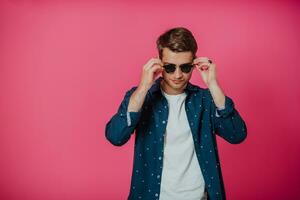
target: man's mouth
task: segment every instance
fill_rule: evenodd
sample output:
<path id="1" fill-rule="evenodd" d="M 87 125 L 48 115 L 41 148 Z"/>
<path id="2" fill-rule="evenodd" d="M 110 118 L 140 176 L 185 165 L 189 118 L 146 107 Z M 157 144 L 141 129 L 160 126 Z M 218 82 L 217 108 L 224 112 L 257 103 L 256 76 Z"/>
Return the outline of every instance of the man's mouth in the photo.
<path id="1" fill-rule="evenodd" d="M 182 83 L 182 80 L 171 80 L 176 84 Z"/>

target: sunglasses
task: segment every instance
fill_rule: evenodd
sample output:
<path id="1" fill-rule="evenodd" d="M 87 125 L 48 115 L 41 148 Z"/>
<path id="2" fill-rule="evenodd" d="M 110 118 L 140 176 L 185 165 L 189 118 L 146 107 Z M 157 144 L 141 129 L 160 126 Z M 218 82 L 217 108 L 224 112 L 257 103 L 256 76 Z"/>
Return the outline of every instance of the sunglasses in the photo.
<path id="1" fill-rule="evenodd" d="M 191 63 L 186 63 L 179 65 L 179 66 L 182 72 L 187 73 L 189 73 L 193 67 L 195 65 Z M 171 73 L 175 72 L 176 68 L 176 65 L 171 63 L 169 63 L 162 66 L 164 67 L 164 68 L 167 73 Z"/>

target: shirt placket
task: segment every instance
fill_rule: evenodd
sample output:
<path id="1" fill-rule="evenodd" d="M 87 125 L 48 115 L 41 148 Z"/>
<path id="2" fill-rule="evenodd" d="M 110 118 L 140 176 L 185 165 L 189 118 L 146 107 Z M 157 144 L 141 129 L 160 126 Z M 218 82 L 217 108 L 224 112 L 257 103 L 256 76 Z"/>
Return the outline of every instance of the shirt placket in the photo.
<path id="1" fill-rule="evenodd" d="M 158 189 L 157 187 L 158 194 L 160 193 L 160 186 L 162 175 L 163 161 L 164 149 L 165 137 L 167 124 L 168 120 L 169 110 L 169 106 L 167 101 L 165 97 L 163 96 L 159 97 L 162 98 L 159 104 L 157 104 L 157 110 L 159 118 L 159 121 L 162 125 L 162 127 L 159 133 L 159 142 L 160 150 L 157 152 L 160 152 L 158 156 L 159 168 L 158 172 L 160 173 L 157 175 L 158 181 Z M 158 200 L 159 199 L 159 195 L 158 195 L 155 196 Z"/>

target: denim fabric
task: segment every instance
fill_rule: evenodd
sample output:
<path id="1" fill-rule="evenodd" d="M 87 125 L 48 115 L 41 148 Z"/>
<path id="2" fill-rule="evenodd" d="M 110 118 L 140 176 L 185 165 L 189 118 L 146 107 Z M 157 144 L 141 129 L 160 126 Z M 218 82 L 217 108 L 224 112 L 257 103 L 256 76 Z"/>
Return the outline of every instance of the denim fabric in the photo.
<path id="1" fill-rule="evenodd" d="M 168 121 L 168 104 L 166 98 L 161 94 L 160 85 L 162 77 L 159 77 L 148 91 L 144 102 L 141 109 L 137 112 L 127 112 L 130 96 L 136 90 L 137 86 L 133 87 L 127 91 L 117 111 L 107 123 L 105 129 L 105 135 L 108 141 L 117 147 L 125 144 L 130 139 L 131 135 L 135 133 L 134 153 L 134 159 L 130 190 L 127 200 L 159 200 L 161 178 L 163 165 L 164 139 L 166 128 Z M 205 189 L 208 193 L 208 199 L 213 200 L 225 200 L 226 198 L 218 152 L 216 140 L 216 134 L 232 144 L 238 144 L 245 140 L 247 133 L 246 124 L 238 112 L 235 108 L 233 100 L 225 94 L 225 107 L 221 108 L 217 108 L 215 104 L 208 88 L 205 89 L 188 82 L 187 86 L 184 91 L 188 94 L 185 101 L 185 107 L 188 120 L 193 136 L 195 150 L 198 160 L 205 182 Z"/>

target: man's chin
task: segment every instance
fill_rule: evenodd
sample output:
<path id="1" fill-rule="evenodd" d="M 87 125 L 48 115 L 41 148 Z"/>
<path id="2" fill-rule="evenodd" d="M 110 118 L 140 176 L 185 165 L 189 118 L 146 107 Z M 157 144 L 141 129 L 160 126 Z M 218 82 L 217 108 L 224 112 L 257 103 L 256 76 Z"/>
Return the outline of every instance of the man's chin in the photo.
<path id="1" fill-rule="evenodd" d="M 186 84 L 186 82 L 184 81 L 177 83 L 176 83 L 173 81 L 169 79 L 168 80 L 164 80 L 164 82 L 168 85 L 170 85 L 168 86 L 176 90 L 184 89 L 184 88 Z"/>
<path id="2" fill-rule="evenodd" d="M 184 88 L 186 83 L 184 81 L 179 83 L 175 83 L 171 81 L 170 85 L 175 89 L 183 89 Z"/>

